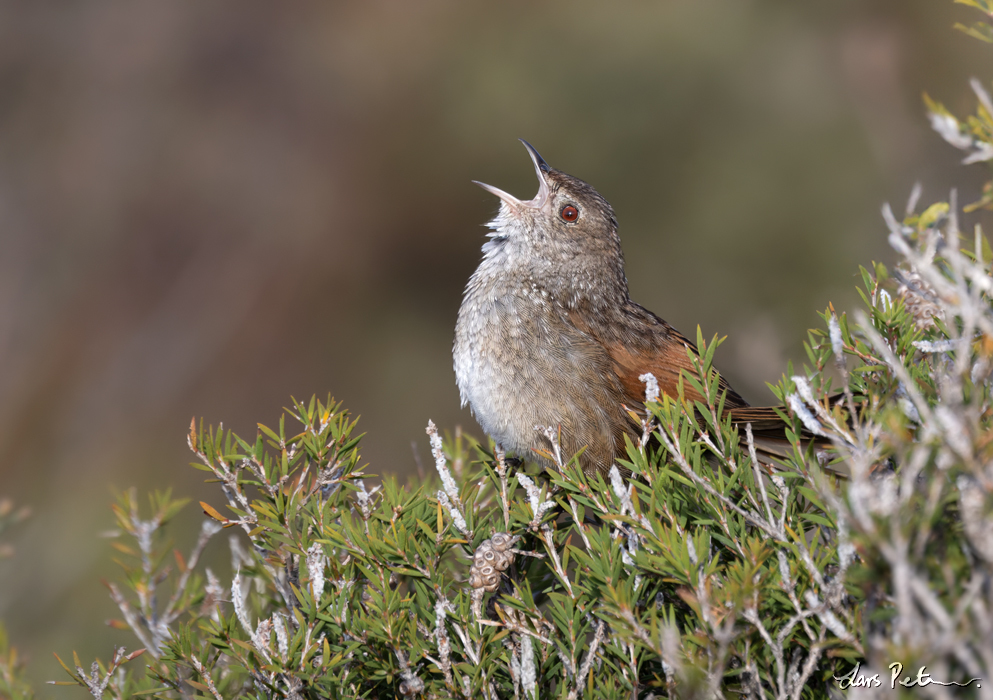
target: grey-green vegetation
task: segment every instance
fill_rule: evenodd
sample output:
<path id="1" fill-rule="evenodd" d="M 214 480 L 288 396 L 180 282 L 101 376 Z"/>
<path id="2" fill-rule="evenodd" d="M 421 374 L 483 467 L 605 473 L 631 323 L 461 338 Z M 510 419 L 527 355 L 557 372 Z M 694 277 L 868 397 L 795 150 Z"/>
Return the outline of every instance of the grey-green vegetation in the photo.
<path id="1" fill-rule="evenodd" d="M 935 681 L 970 683 L 956 693 L 993 694 L 993 452 L 990 380 L 993 369 L 993 255 L 980 230 L 960 231 L 957 197 L 920 207 L 916 190 L 901 216 L 885 207 L 883 220 L 899 262 L 861 270 L 864 308 L 848 314 L 826 309 L 822 328 L 809 332 L 806 366 L 789 370 L 775 390 L 794 429 L 794 453 L 777 471 L 766 470 L 725 420 L 711 360 L 720 340 L 699 338 L 695 372 L 683 378 L 708 399 L 694 404 L 645 389 L 649 416 L 624 465 L 634 476 L 587 477 L 558 449 L 554 426 L 545 427 L 553 470 L 509 464 L 502 453 L 459 432 L 445 441 L 428 425 L 437 475 L 400 484 L 362 464 L 356 421 L 334 400 L 294 402 L 276 428 L 260 426 L 254 441 L 196 423 L 188 434 L 196 465 L 217 486 L 198 540 L 185 555 L 173 551 L 164 532 L 169 521 L 192 513 L 167 493 L 152 495 L 148 504 L 129 491 L 114 508 L 121 537 L 115 543 L 123 574 L 108 586 L 122 617 L 112 624 L 132 631 L 137 643 L 87 667 L 75 656 L 64 664 L 70 680 L 97 698 L 156 697 L 190 698 L 461 697 L 469 698 L 824 697 L 863 684 L 867 693 L 891 694 L 891 678 L 913 685 L 922 666 Z M 973 80 L 978 111 L 963 122 L 928 100 L 935 130 L 972 162 L 993 160 L 993 104 L 984 86 Z M 0 634 L 0 697 L 33 698 L 15 649 Z M 224 581 L 199 562 L 206 543 L 228 528 L 234 576 Z M 795 439 L 804 426 L 831 446 L 822 451 Z M 980 21 L 962 30 L 986 42 L 993 32 Z M 965 210 L 993 207 L 992 185 Z M 950 689 L 933 682 L 912 691 L 938 697 Z M 0 508 L 0 530 L 20 516 Z M 966 2 L 993 16 L 989 0 Z"/>

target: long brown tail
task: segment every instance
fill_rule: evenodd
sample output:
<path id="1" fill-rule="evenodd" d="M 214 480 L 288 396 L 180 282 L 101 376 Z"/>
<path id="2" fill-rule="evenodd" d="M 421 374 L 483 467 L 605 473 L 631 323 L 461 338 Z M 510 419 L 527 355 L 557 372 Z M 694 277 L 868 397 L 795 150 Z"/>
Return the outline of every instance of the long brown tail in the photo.
<path id="1" fill-rule="evenodd" d="M 745 446 L 745 424 L 751 424 L 754 444 L 759 461 L 768 461 L 772 466 L 789 458 L 793 453 L 793 448 L 786 436 L 787 425 L 777 413 L 777 409 L 783 413 L 787 412 L 785 407 L 731 407 L 727 412 L 733 423 L 738 427 L 742 445 Z M 830 445 L 830 441 L 803 429 L 800 437 L 805 448 L 812 443 L 816 449 L 821 446 L 826 447 Z M 825 465 L 825 468 L 841 476 L 849 476 L 848 472 L 840 465 Z"/>

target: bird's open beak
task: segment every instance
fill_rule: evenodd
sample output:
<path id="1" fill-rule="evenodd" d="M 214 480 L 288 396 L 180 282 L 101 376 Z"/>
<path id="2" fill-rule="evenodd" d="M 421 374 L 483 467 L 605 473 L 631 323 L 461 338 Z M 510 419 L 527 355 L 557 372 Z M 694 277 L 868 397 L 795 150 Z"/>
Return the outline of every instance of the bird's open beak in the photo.
<path id="1" fill-rule="evenodd" d="M 520 139 L 526 148 L 533 162 L 539 182 L 539 191 L 532 200 L 523 201 L 496 187 L 477 181 L 473 182 L 505 202 L 512 208 L 525 207 L 539 209 L 546 204 L 549 194 L 549 189 L 545 174 L 551 169 L 533 146 L 524 140 Z"/>

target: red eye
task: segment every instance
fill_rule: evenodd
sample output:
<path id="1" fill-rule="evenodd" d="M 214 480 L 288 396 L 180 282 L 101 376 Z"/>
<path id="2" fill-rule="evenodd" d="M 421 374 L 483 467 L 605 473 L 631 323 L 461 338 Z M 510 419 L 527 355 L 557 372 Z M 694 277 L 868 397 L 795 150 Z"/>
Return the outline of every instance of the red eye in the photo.
<path id="1" fill-rule="evenodd" d="M 567 205 L 561 210 L 560 214 L 561 218 L 567 222 L 575 222 L 579 216 L 579 212 L 577 208 L 571 205 Z"/>

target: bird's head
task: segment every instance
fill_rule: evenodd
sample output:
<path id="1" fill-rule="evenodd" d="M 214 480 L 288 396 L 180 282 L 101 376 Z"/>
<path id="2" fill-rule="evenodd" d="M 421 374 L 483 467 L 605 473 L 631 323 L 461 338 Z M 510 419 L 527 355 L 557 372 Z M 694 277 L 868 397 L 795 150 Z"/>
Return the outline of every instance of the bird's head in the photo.
<path id="1" fill-rule="evenodd" d="M 500 211 L 489 224 L 491 241 L 483 247 L 487 255 L 501 255 L 515 266 L 524 268 L 551 287 L 566 286 L 561 290 L 567 297 L 586 291 L 627 289 L 616 219 L 611 205 L 588 183 L 549 166 L 532 145 L 522 140 L 533 162 L 539 183 L 538 193 L 530 200 L 521 200 L 498 188 L 479 182 L 475 183 L 500 198 Z"/>

